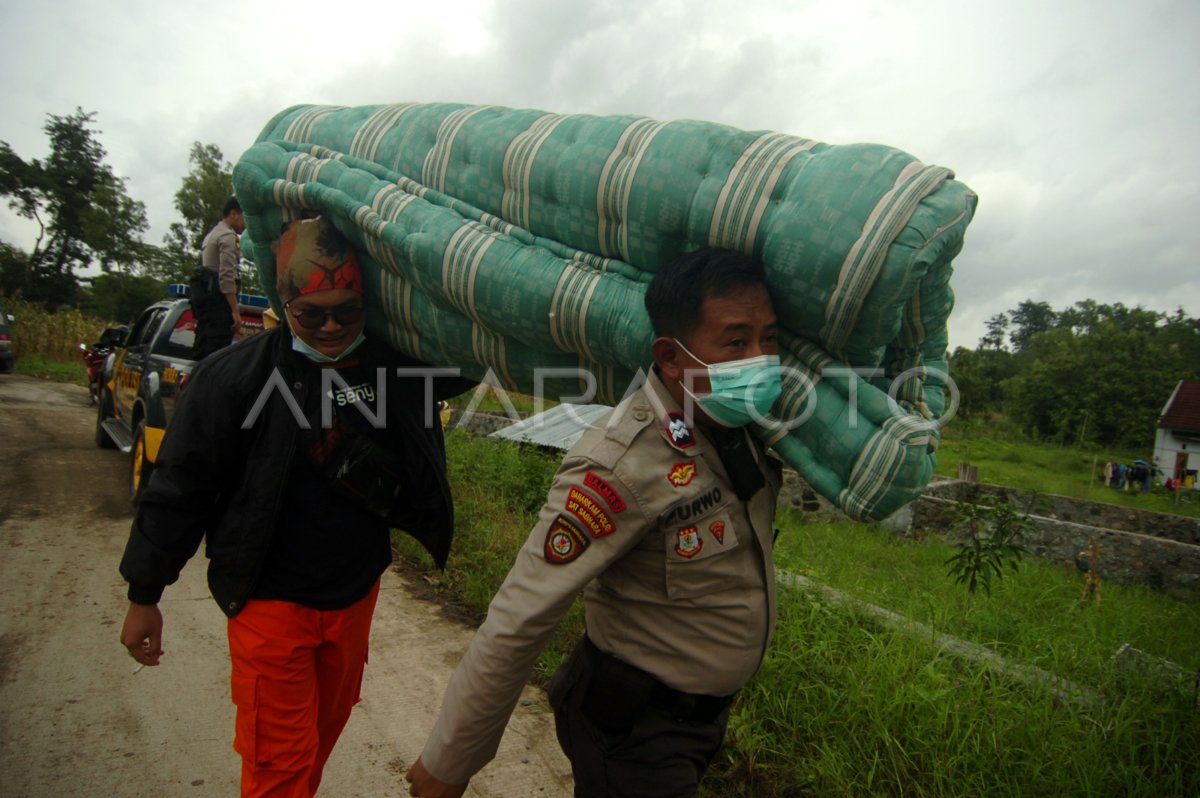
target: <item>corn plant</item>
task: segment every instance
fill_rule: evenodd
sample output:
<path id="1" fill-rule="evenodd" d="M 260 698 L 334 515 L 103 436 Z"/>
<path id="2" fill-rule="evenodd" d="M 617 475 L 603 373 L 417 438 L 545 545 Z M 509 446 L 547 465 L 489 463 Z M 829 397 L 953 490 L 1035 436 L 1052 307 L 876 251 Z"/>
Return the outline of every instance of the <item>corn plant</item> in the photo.
<path id="1" fill-rule="evenodd" d="M 40 304 L 27 302 L 18 297 L 5 297 L 4 306 L 15 318 L 12 327 L 13 351 L 17 359 L 30 355 L 40 355 L 49 360 L 58 361 L 81 362 L 78 346 L 82 343 L 89 344 L 96 340 L 108 323 L 103 320 L 87 316 L 76 308 L 64 308 L 54 312 L 47 312 Z"/>

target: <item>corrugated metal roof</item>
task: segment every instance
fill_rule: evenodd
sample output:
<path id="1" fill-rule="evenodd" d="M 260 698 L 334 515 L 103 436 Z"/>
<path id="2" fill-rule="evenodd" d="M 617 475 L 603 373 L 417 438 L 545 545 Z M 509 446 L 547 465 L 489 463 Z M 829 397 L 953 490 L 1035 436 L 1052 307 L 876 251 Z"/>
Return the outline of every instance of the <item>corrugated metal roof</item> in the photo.
<path id="1" fill-rule="evenodd" d="M 1181 381 L 1178 386 L 1158 425 L 1160 428 L 1186 432 L 1200 432 L 1200 381 Z"/>
<path id="2" fill-rule="evenodd" d="M 613 409 L 607 405 L 595 404 L 584 405 L 572 404 L 560 404 L 546 411 L 494 432 L 490 436 L 521 442 L 527 442 L 542 446 L 566 450 L 571 448 L 589 427 Z"/>

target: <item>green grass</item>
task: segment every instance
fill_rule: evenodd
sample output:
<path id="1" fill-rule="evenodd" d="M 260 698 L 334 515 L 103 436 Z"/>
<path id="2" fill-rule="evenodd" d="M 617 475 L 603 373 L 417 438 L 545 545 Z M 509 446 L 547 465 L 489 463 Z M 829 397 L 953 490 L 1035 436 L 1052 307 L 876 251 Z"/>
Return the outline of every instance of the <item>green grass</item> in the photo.
<path id="1" fill-rule="evenodd" d="M 801 590 L 781 593 L 777 637 L 758 675 L 743 692 L 731 719 L 727 746 L 705 784 L 706 798 L 871 795 L 942 796 L 1186 796 L 1200 788 L 1200 726 L 1195 709 L 1177 694 L 1159 695 L 1145 685 L 1121 687 L 1106 681 L 1107 704 L 1093 710 L 1055 701 L 1046 695 L 944 654 L 929 642 L 883 629 Z"/>
<path id="2" fill-rule="evenodd" d="M 555 401 L 544 399 L 539 403 L 533 396 L 500 390 L 486 385 L 480 385 L 474 390 L 466 393 L 452 400 L 451 405 L 459 411 L 464 411 L 474 403 L 474 412 L 502 415 L 507 415 L 513 411 L 522 416 L 544 411 L 556 405 Z"/>
<path id="3" fill-rule="evenodd" d="M 1168 493 L 1159 486 L 1149 493 L 1119 491 L 1103 485 L 1098 478 L 1105 463 L 1111 461 L 1130 463 L 1140 458 L 1149 460 L 1149 452 L 1140 452 L 1069 447 L 1029 442 L 1001 422 L 992 427 L 954 422 L 946 429 L 937 456 L 937 475 L 957 477 L 959 462 L 968 462 L 978 467 L 979 481 L 1146 510 L 1200 517 L 1200 494 L 1186 490 L 1179 495 Z"/>
<path id="4" fill-rule="evenodd" d="M 1087 708 L 1056 700 L 1046 690 L 1017 683 L 991 669 L 950 656 L 928 640 L 883 628 L 854 610 L 804 590 L 780 589 L 777 635 L 758 675 L 742 693 L 732 713 L 728 737 L 704 784 L 704 798 L 885 795 L 946 796 L 1106 795 L 1157 796 L 1200 794 L 1200 713 L 1183 690 L 1162 690 L 1143 680 L 1117 681 L 1108 659 L 1124 641 L 1192 669 L 1200 666 L 1200 607 L 1141 589 L 1104 583 L 1102 603 L 1076 608 L 1082 587 L 1079 577 L 1030 559 L 992 587 L 992 597 L 969 595 L 946 574 L 949 549 L 934 535 L 920 541 L 899 539 L 869 524 L 813 523 L 786 513 L 780 515 L 779 564 L 864 600 L 887 607 L 935 629 L 983 644 L 1018 662 L 1035 665 L 1085 685 L 1105 696 L 1102 706 Z M 456 430 L 447 442 L 459 524 L 448 568 L 437 584 L 478 622 L 534 522 L 559 458 L 502 441 L 472 438 Z M 583 628 L 578 603 L 541 659 L 535 680 L 547 678 Z M 428 558 L 406 539 L 398 540 L 405 556 L 428 565 Z"/>
<path id="5" fill-rule="evenodd" d="M 406 535 L 393 533 L 393 542 L 404 557 L 432 569 L 428 577 L 435 588 L 460 606 L 466 617 L 479 624 L 484 618 L 488 604 L 501 585 L 515 557 L 535 523 L 560 459 L 531 446 L 473 436 L 459 429 L 447 432 L 447 458 L 456 511 L 456 533 L 446 571 L 433 571 L 432 560 L 422 548 Z M 577 601 L 540 658 L 534 675 L 539 684 L 549 678 L 583 631 L 582 605 Z"/>
<path id="6" fill-rule="evenodd" d="M 813 522 L 789 511 L 779 514 L 780 533 L 776 551 L 777 566 L 908 617 L 941 632 L 986 645 L 1003 654 L 1085 684 L 1101 682 L 1111 673 L 1109 659 L 1125 642 L 1148 653 L 1194 669 L 1200 668 L 1200 602 L 1176 600 L 1143 586 L 1102 582 L 1102 601 L 1079 606 L 1083 588 L 1082 575 L 1030 557 L 1023 558 L 1016 573 L 1006 569 L 1003 578 L 993 582 L 991 599 L 981 592 L 971 595 L 947 575 L 946 559 L 956 550 L 934 534 L 920 541 L 898 537 L 875 525 L 848 521 Z"/>
<path id="7" fill-rule="evenodd" d="M 59 382 L 67 382 L 87 386 L 86 369 L 81 357 L 77 360 L 67 361 L 49 358 L 37 353 L 27 353 L 16 359 L 14 367 L 14 372 L 34 377 L 53 380 Z"/>

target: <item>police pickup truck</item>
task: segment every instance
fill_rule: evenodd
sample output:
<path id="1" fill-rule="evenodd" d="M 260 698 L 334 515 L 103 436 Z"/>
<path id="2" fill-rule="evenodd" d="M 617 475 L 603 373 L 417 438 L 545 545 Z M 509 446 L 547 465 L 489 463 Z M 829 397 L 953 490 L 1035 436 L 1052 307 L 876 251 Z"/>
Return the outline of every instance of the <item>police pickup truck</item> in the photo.
<path id="1" fill-rule="evenodd" d="M 145 310 L 125 338 L 117 342 L 105 363 L 100 382 L 95 438 L 97 445 L 104 448 L 117 448 L 132 455 L 129 482 L 130 498 L 136 505 L 153 469 L 162 440 L 176 402 L 197 362 L 191 358 L 196 324 L 187 296 L 189 291 L 186 285 L 175 284 L 168 287 L 169 298 L 154 303 Z M 243 328 L 238 340 L 263 329 L 263 314 L 269 305 L 265 297 L 238 294 Z"/>

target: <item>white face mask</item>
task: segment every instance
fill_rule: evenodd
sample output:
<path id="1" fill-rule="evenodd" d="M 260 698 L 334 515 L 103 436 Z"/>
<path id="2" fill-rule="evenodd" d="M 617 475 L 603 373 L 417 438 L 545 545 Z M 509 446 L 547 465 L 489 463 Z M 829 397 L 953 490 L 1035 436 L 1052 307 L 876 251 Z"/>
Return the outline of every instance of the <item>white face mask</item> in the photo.
<path id="1" fill-rule="evenodd" d="M 329 356 L 316 350 L 297 336 L 293 335 L 292 342 L 292 350 L 303 354 L 311 360 L 322 363 L 330 363 L 337 362 L 346 357 L 359 347 L 365 340 L 365 334 L 361 331 L 356 339 L 345 349 L 336 356 Z"/>
<path id="2" fill-rule="evenodd" d="M 712 420 L 721 426 L 734 427 L 744 426 L 754 421 L 762 421 L 781 393 L 780 360 L 779 355 L 765 355 L 711 364 L 705 363 L 676 339 L 675 343 L 694 359 L 706 367 L 710 385 L 710 393 L 697 396 L 684 385 L 683 389 Z"/>

